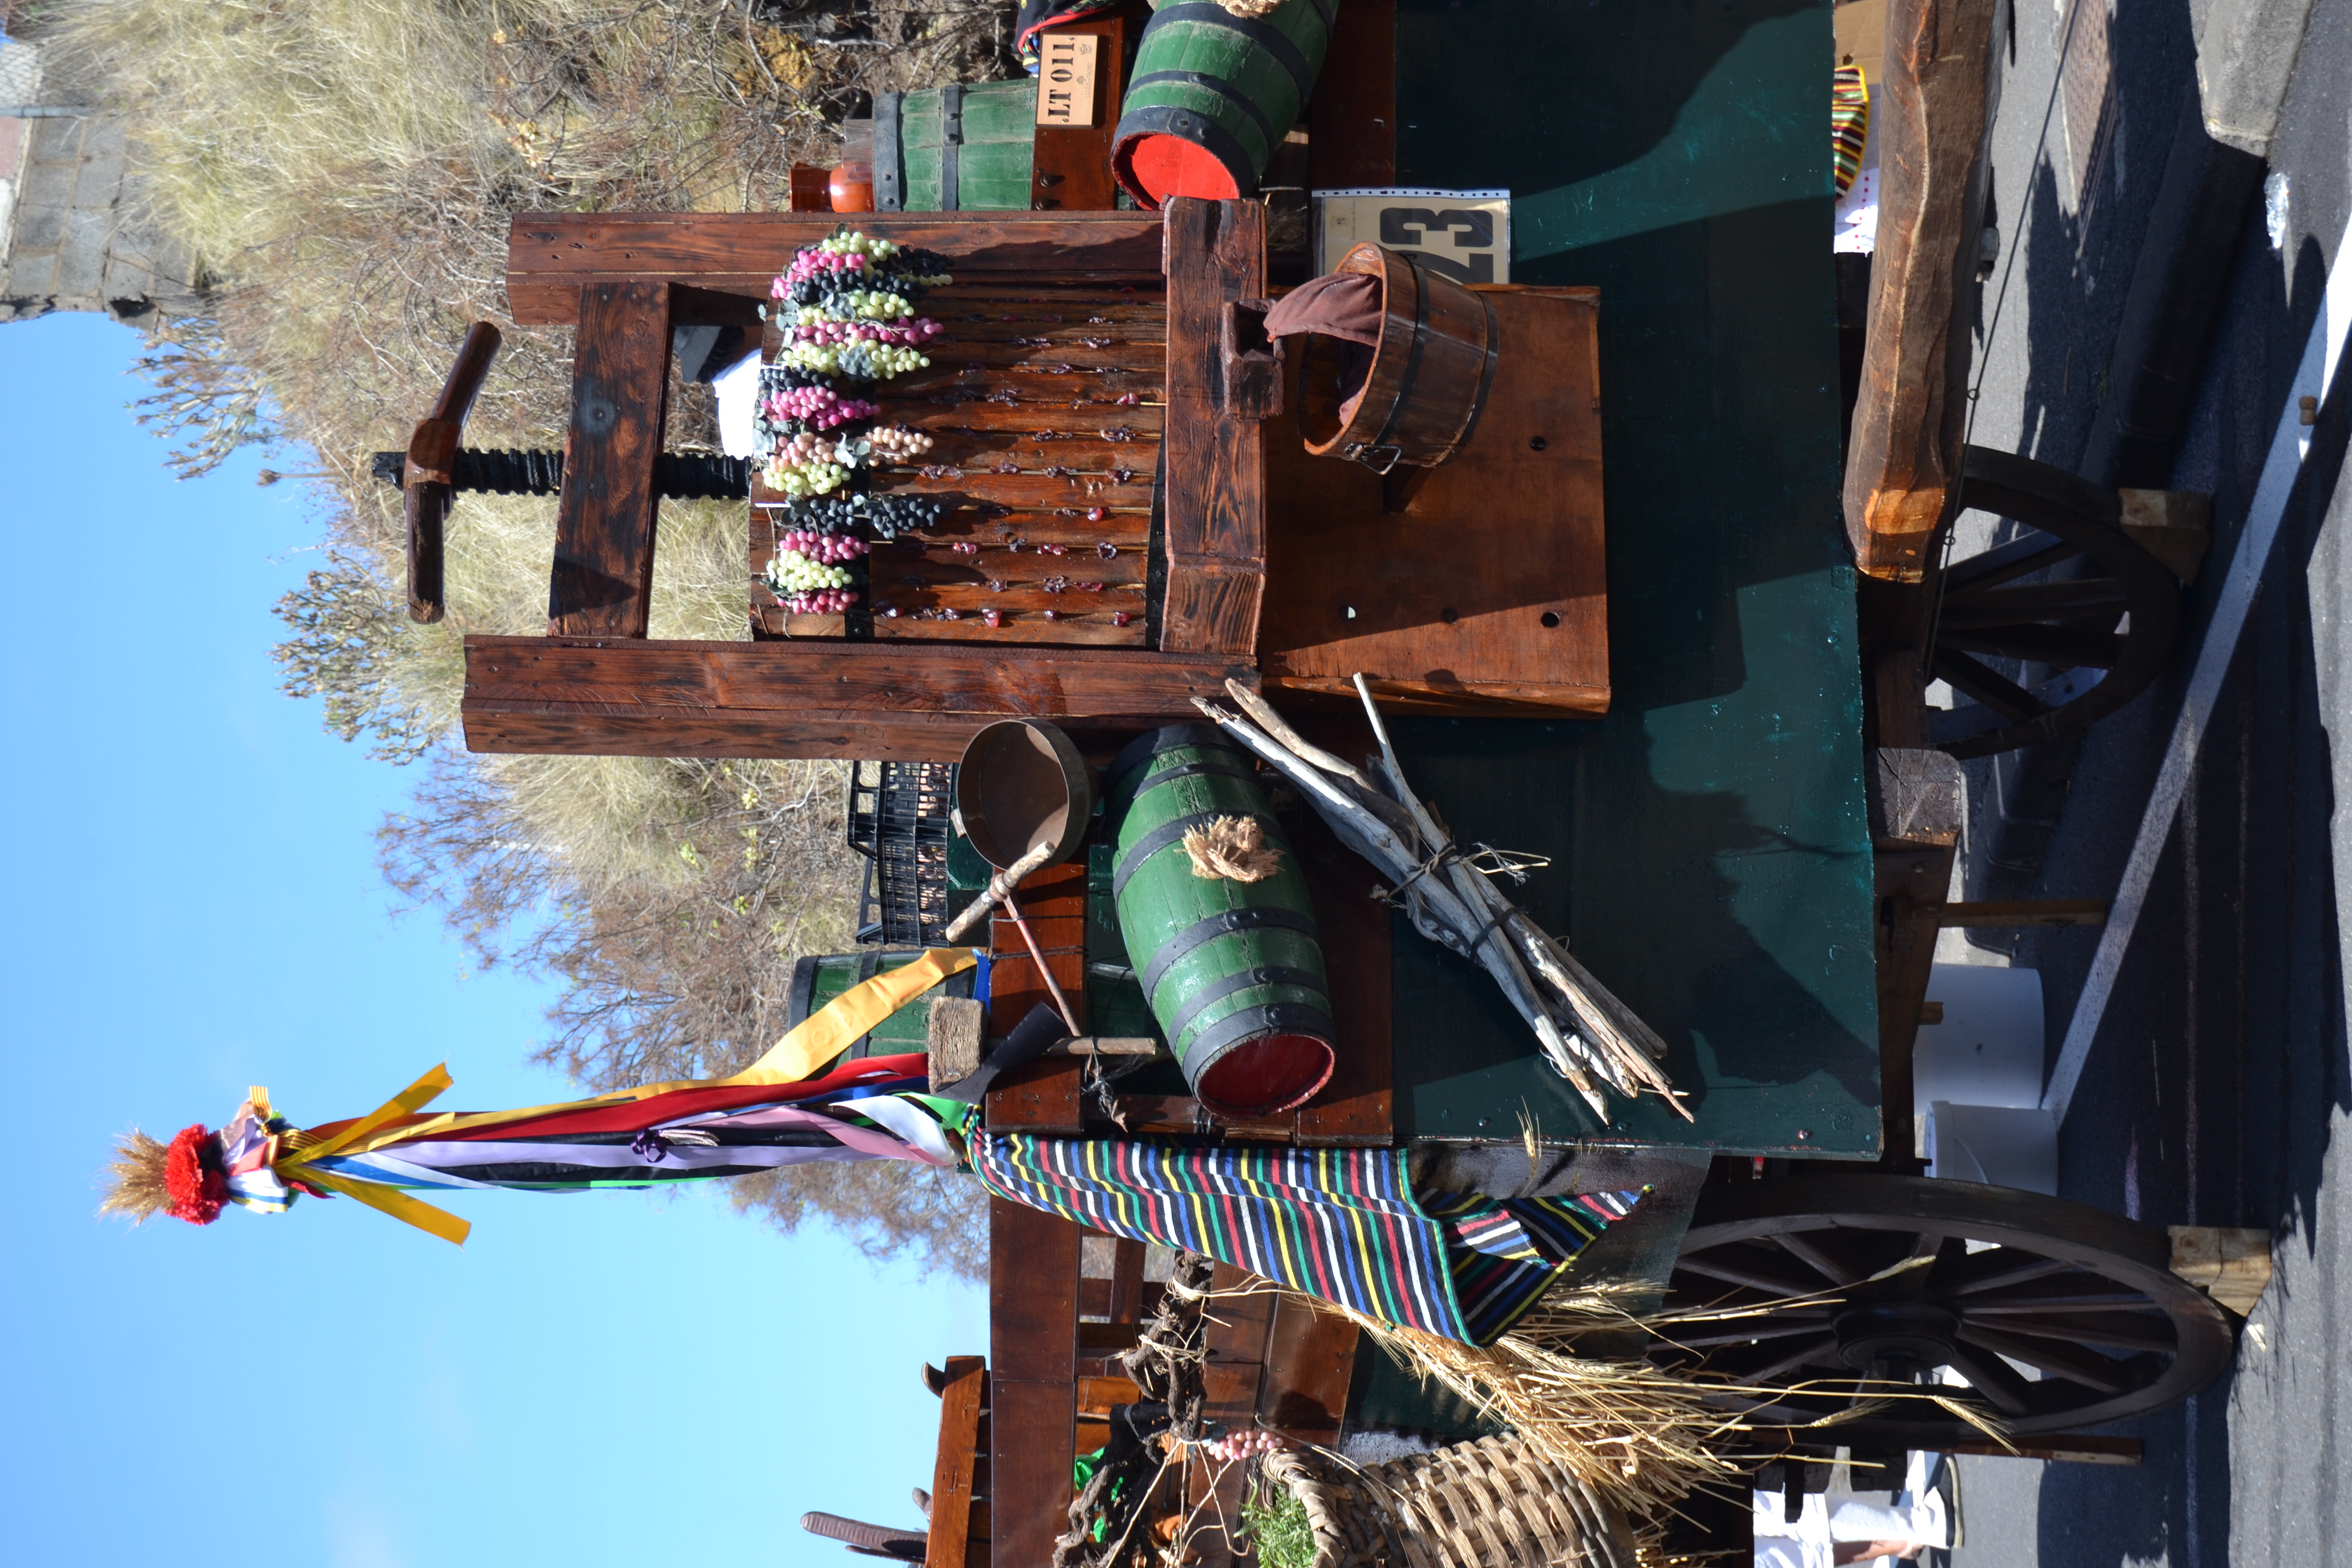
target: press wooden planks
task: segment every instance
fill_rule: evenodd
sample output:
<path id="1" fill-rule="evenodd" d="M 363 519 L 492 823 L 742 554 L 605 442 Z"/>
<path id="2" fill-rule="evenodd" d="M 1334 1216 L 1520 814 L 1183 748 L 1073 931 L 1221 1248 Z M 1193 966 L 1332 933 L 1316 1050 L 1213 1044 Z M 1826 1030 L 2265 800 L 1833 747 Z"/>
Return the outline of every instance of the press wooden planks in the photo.
<path id="1" fill-rule="evenodd" d="M 648 623 L 656 519 L 654 468 L 663 443 L 671 324 L 669 284 L 660 280 L 593 283 L 577 289 L 578 331 L 574 349 L 572 416 L 558 514 L 548 618 L 551 636 L 646 637 Z"/>
<path id="2" fill-rule="evenodd" d="M 1006 647 L 958 643 L 713 642 L 473 637 L 467 640 L 467 683 L 462 711 L 470 749 L 638 755 L 897 757 L 902 760 L 953 760 L 982 721 L 1003 715 L 1045 717 L 1076 730 L 1144 727 L 1192 717 L 1192 696 L 1215 696 L 1228 675 L 1254 682 L 1255 673 L 1244 660 L 1119 649 Z"/>
<path id="3" fill-rule="evenodd" d="M 1267 556 L 1264 438 L 1258 420 L 1236 416 L 1223 407 L 1224 370 L 1220 347 L 1225 305 L 1265 294 L 1264 208 L 1253 202 L 1215 202 L 1171 198 L 1165 212 L 1168 321 L 1166 470 L 1162 490 L 1167 581 L 1160 647 L 1171 652 L 1218 652 L 1247 656 L 1255 650 Z"/>
<path id="4" fill-rule="evenodd" d="M 844 220 L 834 214 L 601 214 L 525 213 L 510 226 L 508 285 L 510 308 L 519 325 L 571 325 L 578 320 L 578 291 L 584 284 L 677 279 L 715 292 L 765 300 L 772 279 L 799 247 L 820 241 Z M 864 214 L 855 220 L 864 233 L 947 254 L 960 278 L 1027 280 L 1046 276 L 1113 283 L 1158 282 L 1160 270 L 1159 215 L 1108 212 L 1093 214 L 1003 212 L 982 216 Z"/>
<path id="5" fill-rule="evenodd" d="M 1076 1410 L 1076 1299 L 1080 1232 L 1072 1222 L 1000 1198 L 990 1200 L 991 1316 L 991 1516 L 992 1558 L 1004 1564 L 1042 1564 L 1051 1562 L 1054 1543 L 1066 1528 Z"/>
<path id="6" fill-rule="evenodd" d="M 1031 874 L 1014 897 L 1082 1028 L 1086 1025 L 1084 932 L 1087 873 L 1083 863 L 1065 863 Z M 1077 1136 L 1085 1131 L 1079 1100 L 1084 1063 L 1073 1058 L 1047 1058 L 1013 1070 L 987 1097 L 989 1128 Z M 991 1033 L 1000 1037 L 1010 1034 L 1037 1004 L 1052 1005 L 1052 998 L 1016 925 L 1001 909 L 992 921 Z"/>
<path id="7" fill-rule="evenodd" d="M 1355 709 L 1354 672 L 1363 671 L 1391 710 L 1459 713 L 1605 712 L 1611 694 L 1598 353 L 1599 302 L 1591 289 L 1505 286 L 1475 290 L 1494 310 L 1498 339 L 1492 387 L 1468 438 L 1449 460 L 1431 469 L 1395 468 L 1384 479 L 1361 464 L 1305 453 L 1294 420 L 1270 420 L 1265 504 L 1285 520 L 1270 542 L 1269 587 L 1258 651 L 1267 687 Z"/>

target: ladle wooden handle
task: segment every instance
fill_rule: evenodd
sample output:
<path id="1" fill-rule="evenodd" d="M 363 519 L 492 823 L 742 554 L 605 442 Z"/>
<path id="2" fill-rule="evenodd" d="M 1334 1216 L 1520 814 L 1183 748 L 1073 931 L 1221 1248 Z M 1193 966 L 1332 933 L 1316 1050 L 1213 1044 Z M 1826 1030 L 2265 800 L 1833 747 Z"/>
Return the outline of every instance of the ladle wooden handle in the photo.
<path id="1" fill-rule="evenodd" d="M 1043 868 L 1052 857 L 1054 846 L 1046 844 L 1031 848 L 1011 866 L 996 872 L 979 897 L 951 921 L 945 933 L 945 940 L 950 943 L 957 942 L 991 910 L 1008 897 L 1027 876 Z"/>

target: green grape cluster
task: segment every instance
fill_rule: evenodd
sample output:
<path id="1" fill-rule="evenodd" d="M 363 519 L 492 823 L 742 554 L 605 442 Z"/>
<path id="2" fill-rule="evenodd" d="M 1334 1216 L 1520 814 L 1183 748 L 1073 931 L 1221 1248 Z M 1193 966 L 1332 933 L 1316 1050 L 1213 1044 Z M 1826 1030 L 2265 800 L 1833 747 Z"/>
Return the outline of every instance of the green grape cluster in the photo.
<path id="1" fill-rule="evenodd" d="M 867 381 L 887 380 L 908 372 L 930 366 L 929 358 L 907 346 L 858 342 L 846 343 L 795 343 L 783 350 L 777 362 L 794 369 L 829 375 L 839 374 Z"/>
<path id="2" fill-rule="evenodd" d="M 815 593 L 822 590 L 846 587 L 853 582 L 852 574 L 844 567 L 822 563 L 796 550 L 781 550 L 772 558 L 768 569 L 769 583 L 778 593 L 787 595 Z"/>

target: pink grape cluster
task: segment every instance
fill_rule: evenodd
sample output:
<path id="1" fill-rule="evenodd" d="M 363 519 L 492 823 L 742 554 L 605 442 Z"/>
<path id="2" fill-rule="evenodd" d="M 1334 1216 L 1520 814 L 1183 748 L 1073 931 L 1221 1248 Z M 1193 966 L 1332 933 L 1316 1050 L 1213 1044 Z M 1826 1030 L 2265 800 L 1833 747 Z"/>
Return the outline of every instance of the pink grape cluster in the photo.
<path id="1" fill-rule="evenodd" d="M 1253 1428 L 1232 1433 L 1205 1446 L 1208 1453 L 1214 1458 L 1228 1462 L 1242 1462 L 1255 1457 L 1281 1451 L 1285 1447 L 1284 1441 L 1275 1434 L 1261 1429 Z"/>
<path id="2" fill-rule="evenodd" d="M 786 298 L 793 285 L 822 274 L 866 270 L 866 257 L 859 252 L 829 250 L 819 247 L 810 247 L 798 251 L 788 270 L 772 285 L 772 298 L 782 300 Z"/>
<path id="3" fill-rule="evenodd" d="M 863 399 L 845 398 L 829 387 L 803 386 L 788 388 L 771 395 L 766 405 L 770 419 L 779 422 L 794 418 L 820 429 L 829 429 L 854 420 L 869 418 L 880 412 L 877 405 Z"/>
<path id="4" fill-rule="evenodd" d="M 813 308 L 801 310 L 799 321 L 787 330 L 790 340 L 797 342 L 836 343 L 859 341 L 911 346 L 926 342 L 943 330 L 936 321 L 921 317 L 908 317 L 895 322 L 845 321 L 825 317 Z"/>
<path id="5" fill-rule="evenodd" d="M 832 565 L 853 560 L 868 552 L 869 547 L 864 540 L 849 534 L 826 534 L 805 531 L 789 531 L 781 534 L 777 541 L 779 549 L 799 553 L 822 564 Z"/>
<path id="6" fill-rule="evenodd" d="M 794 594 L 783 599 L 783 606 L 792 614 L 833 614 L 844 611 L 854 605 L 857 599 L 856 591 L 848 589 L 824 589 L 807 593 Z"/>
<path id="7" fill-rule="evenodd" d="M 865 440 L 876 460 L 902 462 L 929 451 L 935 443 L 930 436 L 899 426 L 879 426 L 867 432 Z"/>

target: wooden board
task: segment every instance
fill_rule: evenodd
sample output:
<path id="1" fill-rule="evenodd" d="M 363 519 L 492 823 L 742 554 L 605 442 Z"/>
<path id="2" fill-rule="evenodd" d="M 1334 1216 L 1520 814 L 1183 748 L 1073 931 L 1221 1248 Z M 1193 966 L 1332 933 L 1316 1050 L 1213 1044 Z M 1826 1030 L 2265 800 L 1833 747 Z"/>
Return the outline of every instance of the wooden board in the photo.
<path id="1" fill-rule="evenodd" d="M 1211 1276 L 1213 1297 L 1203 1314 L 1205 1418 L 1228 1434 L 1253 1430 L 1257 1424 L 1267 1342 L 1276 1310 L 1276 1294 L 1264 1281 L 1232 1265 L 1219 1261 Z M 1187 1505 L 1195 1510 L 1200 1568 L 1221 1568 L 1247 1560 L 1234 1552 L 1226 1531 L 1237 1533 L 1246 1477 L 1244 1465 L 1196 1461 L 1187 1465 Z"/>
<path id="2" fill-rule="evenodd" d="M 943 1369 L 947 1382 L 941 1398 L 940 1421 L 931 1490 L 932 1500 L 924 1568 L 982 1568 L 990 1562 L 985 1522 L 975 1531 L 974 1518 L 988 1389 L 988 1373 L 980 1357 L 950 1357 Z"/>
<path id="3" fill-rule="evenodd" d="M 1119 649 L 984 647 L 958 643 L 712 642 L 474 637 L 467 640 L 467 689 L 461 710 L 469 749 L 580 754 L 957 759 L 964 742 L 993 715 L 1048 717 L 1079 731 L 1143 728 L 1194 717 L 1191 696 L 1216 694 L 1228 676 L 1254 682 L 1255 671 L 1244 661 Z"/>
<path id="4" fill-rule="evenodd" d="M 1317 88 L 1308 108 L 1310 177 L 1314 190 L 1390 187 L 1396 184 L 1396 0 L 1349 0 L 1338 14 Z"/>
<path id="5" fill-rule="evenodd" d="M 520 213 L 510 226 L 508 283 L 509 307 L 520 326 L 563 326 L 577 321 L 579 288 L 590 283 L 677 280 L 710 291 L 765 301 L 772 280 L 800 247 L 821 240 L 843 221 L 835 214 L 585 214 Z M 856 222 L 866 234 L 934 250 L 952 258 L 959 278 L 1028 281 L 1039 278 L 1157 285 L 1160 276 L 1160 215 L 1146 213 L 990 213 L 981 214 L 857 215 Z"/>
<path id="6" fill-rule="evenodd" d="M 1256 647 L 1266 555 L 1264 442 L 1259 423 L 1224 409 L 1221 330 L 1227 303 L 1263 297 L 1265 290 L 1264 208 L 1255 202 L 1213 202 L 1171 198 L 1165 210 L 1168 297 L 1166 471 L 1161 489 L 1168 578 L 1160 646 L 1164 651 L 1250 654 Z"/>
<path id="7" fill-rule="evenodd" d="M 1296 1141 L 1302 1145 L 1388 1145 L 1393 1141 L 1391 969 L 1391 910 L 1369 894 L 1379 878 L 1370 864 L 1341 844 L 1318 816 L 1303 812 L 1293 835 L 1319 929 L 1337 1037 L 1333 1075 L 1322 1090 L 1296 1114 Z M 1370 730 L 1358 723 L 1340 739 L 1338 723 L 1314 727 L 1313 740 L 1339 748 L 1343 756 L 1360 753 Z"/>
<path id="8" fill-rule="evenodd" d="M 1339 1442 L 1361 1331 L 1339 1313 L 1317 1310 L 1307 1299 L 1292 1293 L 1280 1299 L 1269 1327 L 1258 1412 L 1259 1424 L 1295 1440 L 1329 1447 Z"/>
<path id="9" fill-rule="evenodd" d="M 1395 710 L 1434 712 L 1605 712 L 1610 694 L 1598 345 L 1599 305 L 1591 289 L 1509 287 L 1478 290 L 1495 307 L 1501 342 L 1492 389 L 1472 436 L 1452 459 L 1432 469 L 1395 470 L 1386 480 L 1358 463 L 1307 455 L 1296 419 L 1268 422 L 1267 505 L 1278 521 L 1268 541 L 1269 583 L 1259 662 L 1269 688 L 1357 705 L 1351 677 L 1360 669 Z"/>
<path id="10" fill-rule="evenodd" d="M 548 621 L 550 634 L 644 638 L 648 624 L 656 520 L 654 468 L 663 445 L 671 331 L 669 285 L 664 281 L 593 283 L 576 290 L 579 325 L 574 352 L 572 414 L 558 514 Z"/>
<path id="11" fill-rule="evenodd" d="M 990 1199 L 991 1316 L 991 1542 L 993 1560 L 1009 1566 L 1049 1563 L 1054 1543 L 1067 1527 L 1067 1510 L 1073 1495 L 1071 1465 L 1076 1415 L 1076 1295 L 1080 1232 L 1072 1222 L 1000 1198 Z"/>
<path id="12" fill-rule="evenodd" d="M 1081 860 L 1046 868 L 1026 879 L 1015 899 L 1082 1028 L 1087 1023 L 1085 987 L 1085 930 L 1087 868 Z M 1078 1098 L 1084 1063 L 1073 1058 L 1047 1058 L 1013 1070 L 987 1097 L 986 1111 L 989 1129 L 1076 1136 L 1085 1131 Z M 990 1027 L 995 1037 L 1009 1035 L 1036 1005 L 1053 1003 L 1018 929 L 999 909 L 991 924 Z"/>
<path id="13" fill-rule="evenodd" d="M 1885 52 L 1871 134 L 1879 150 L 1881 193 L 1871 303 L 1859 395 L 1847 455 L 1843 498 L 1847 531 L 1861 571 L 1874 577 L 1917 583 L 1927 566 L 1930 543 L 1959 480 L 1972 341 L 1967 312 L 1978 255 L 1982 193 L 1974 175 L 1987 132 L 1994 0 L 1889 0 L 1885 24 Z"/>
<path id="14" fill-rule="evenodd" d="M 1130 18 L 1120 9 L 1109 13 L 1058 24 L 1037 37 L 1045 68 L 1040 74 L 1039 117 L 1033 141 L 1031 205 L 1042 212 L 1110 210 L 1118 190 L 1109 167 L 1113 136 L 1124 91 L 1124 59 Z M 1063 124 L 1048 122 L 1053 112 L 1057 37 L 1092 40 L 1092 68 L 1080 111 L 1065 116 Z"/>

